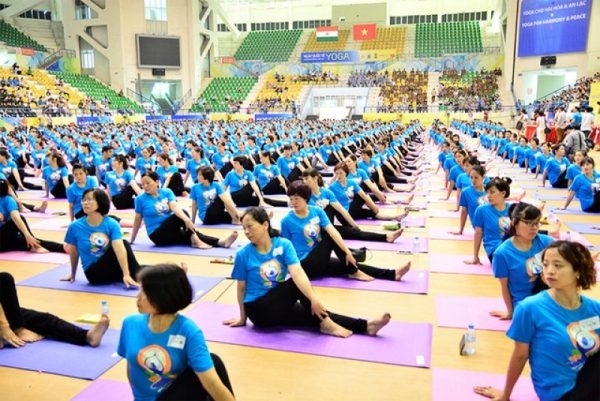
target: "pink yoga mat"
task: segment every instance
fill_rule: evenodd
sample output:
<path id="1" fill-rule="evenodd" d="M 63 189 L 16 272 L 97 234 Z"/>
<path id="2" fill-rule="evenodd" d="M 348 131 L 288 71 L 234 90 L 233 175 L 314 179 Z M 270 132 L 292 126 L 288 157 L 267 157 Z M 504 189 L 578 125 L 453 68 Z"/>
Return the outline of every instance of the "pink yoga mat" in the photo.
<path id="1" fill-rule="evenodd" d="M 98 379 L 93 382 L 77 395 L 70 400 L 73 401 L 104 401 L 108 400 L 129 401 L 133 401 L 133 396 L 131 388 L 129 384 L 125 382 L 110 380 Z"/>
<path id="2" fill-rule="evenodd" d="M 412 252 L 414 239 L 413 237 L 408 237 L 402 236 L 393 243 L 383 242 L 371 242 L 355 240 L 346 240 L 344 241 L 347 246 L 351 248 L 356 248 L 365 247 L 370 250 L 393 251 L 405 253 L 409 253 Z M 424 237 L 419 237 L 420 243 L 420 253 L 428 253 L 428 238 Z"/>
<path id="3" fill-rule="evenodd" d="M 432 328 L 429 323 L 409 323 L 392 321 L 374 337 L 356 334 L 344 339 L 321 334 L 316 330 L 305 330 L 285 328 L 257 329 L 250 322 L 244 327 L 232 328 L 222 324 L 223 320 L 239 316 L 239 307 L 234 305 L 200 302 L 184 313 L 198 323 L 205 336 L 206 340 L 275 350 L 342 358 L 365 361 L 417 367 L 430 367 Z"/>
<path id="4" fill-rule="evenodd" d="M 61 231 L 66 232 L 67 228 L 70 223 L 68 216 L 64 216 L 58 217 L 54 216 L 54 218 L 44 219 L 30 224 L 30 228 L 34 231 L 38 230 L 53 231 Z"/>
<path id="5" fill-rule="evenodd" d="M 472 260 L 472 255 L 439 254 L 429 254 L 430 261 L 429 270 L 432 272 L 440 273 L 463 274 L 484 275 L 489 276 L 493 275 L 491 264 L 484 255 L 480 257 L 482 265 L 472 265 L 464 263 L 465 260 Z"/>
<path id="6" fill-rule="evenodd" d="M 426 218 L 423 216 L 412 216 L 408 215 L 404 220 L 407 227 L 425 227 L 426 223 Z M 357 224 L 361 225 L 378 226 L 382 226 L 389 223 L 395 223 L 395 221 L 387 220 L 378 220 L 374 219 L 370 220 L 366 219 L 359 219 L 361 220 L 356 220 Z"/>
<path id="7" fill-rule="evenodd" d="M 435 368 L 432 371 L 432 401 L 448 401 L 452 400 L 469 401 L 484 401 L 488 399 L 473 392 L 473 387 L 478 386 L 491 386 L 503 390 L 506 377 L 506 374 L 494 374 L 481 372 Z M 538 401 L 530 378 L 521 376 L 515 386 L 511 395 L 511 401 Z M 478 358 L 479 354 L 473 357 L 461 357 L 464 358 Z"/>
<path id="8" fill-rule="evenodd" d="M 507 311 L 502 298 L 478 297 L 456 296 L 436 296 L 436 309 L 437 323 L 439 327 L 466 328 L 469 324 L 473 324 L 477 330 L 507 331 L 510 325 L 510 321 L 503 321 L 488 314 L 492 311 Z"/>
<path id="9" fill-rule="evenodd" d="M 440 218 L 458 218 L 460 217 L 460 213 L 455 211 L 436 209 L 428 209 L 429 217 Z"/>
<path id="10" fill-rule="evenodd" d="M 10 252 L 6 252 L 0 253 L 0 260 L 17 261 L 27 262 L 44 263 L 53 263 L 51 264 L 65 263 L 69 261 L 69 255 L 62 253 L 37 253 L 25 251 L 12 251 Z"/>
<path id="11" fill-rule="evenodd" d="M 48 208 L 44 213 L 37 212 L 33 212 L 29 211 L 21 213 L 26 219 L 32 218 L 47 219 L 51 219 L 55 218 L 59 215 L 60 211 Z"/>
<path id="12" fill-rule="evenodd" d="M 474 238 L 474 233 L 473 229 L 469 227 L 465 227 L 462 235 L 456 235 L 449 233 L 453 231 L 458 231 L 458 227 L 431 227 L 429 231 L 429 238 L 439 240 L 467 241 L 472 241 Z"/>

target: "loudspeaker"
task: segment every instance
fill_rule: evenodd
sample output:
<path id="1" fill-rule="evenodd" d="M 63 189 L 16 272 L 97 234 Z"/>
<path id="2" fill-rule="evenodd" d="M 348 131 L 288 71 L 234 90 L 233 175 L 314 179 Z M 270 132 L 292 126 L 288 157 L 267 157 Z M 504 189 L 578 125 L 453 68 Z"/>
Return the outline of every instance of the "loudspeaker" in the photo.
<path id="1" fill-rule="evenodd" d="M 152 71 L 152 75 L 155 76 L 165 76 L 166 74 L 165 69 L 163 68 L 153 68 Z"/>
<path id="2" fill-rule="evenodd" d="M 556 56 L 542 56 L 540 60 L 540 65 L 542 66 L 551 65 L 555 65 L 556 63 Z"/>
<path id="3" fill-rule="evenodd" d="M 351 116 L 351 120 L 355 121 L 360 120 L 362 120 L 363 116 L 362 114 L 354 114 Z"/>
<path id="4" fill-rule="evenodd" d="M 305 120 L 310 121 L 317 121 L 319 119 L 318 115 L 307 115 L 305 118 Z"/>

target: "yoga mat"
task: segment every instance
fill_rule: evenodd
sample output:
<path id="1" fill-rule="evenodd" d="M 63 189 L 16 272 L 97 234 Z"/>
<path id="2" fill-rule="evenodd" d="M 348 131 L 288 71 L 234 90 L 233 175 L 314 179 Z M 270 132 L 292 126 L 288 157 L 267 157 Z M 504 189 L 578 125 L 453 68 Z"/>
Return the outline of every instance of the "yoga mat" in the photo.
<path id="1" fill-rule="evenodd" d="M 108 400 L 129 401 L 133 401 L 133 396 L 131 388 L 128 383 L 119 381 L 98 379 L 94 381 L 81 392 L 71 399 L 71 401 L 104 401 Z"/>
<path id="2" fill-rule="evenodd" d="M 65 263 L 69 261 L 69 256 L 64 253 L 38 253 L 26 251 L 13 251 L 9 252 L 4 252 L 0 253 L 0 260 L 19 261 L 25 262 L 46 263 L 50 263 L 54 264 L 59 263 Z"/>
<path id="3" fill-rule="evenodd" d="M 70 265 L 61 265 L 42 273 L 18 282 L 20 286 L 44 288 L 51 289 L 80 292 L 115 295 L 121 296 L 134 297 L 138 294 L 139 288 L 131 286 L 128 290 L 122 283 L 113 283 L 101 285 L 92 285 L 88 283 L 81 269 L 79 269 L 75 283 L 70 283 L 66 281 L 60 281 L 60 278 L 67 276 L 70 272 Z M 195 292 L 194 297 L 194 302 L 224 279 L 221 277 L 188 276 Z"/>
<path id="4" fill-rule="evenodd" d="M 408 253 L 412 252 L 414 239 L 415 238 L 402 236 L 393 243 L 383 242 L 371 242 L 355 240 L 344 240 L 344 243 L 351 248 L 358 248 L 365 247 L 370 250 L 393 251 Z M 420 241 L 419 253 L 428 253 L 428 238 L 424 237 L 419 237 Z"/>
<path id="5" fill-rule="evenodd" d="M 566 224 L 571 231 L 576 231 L 581 234 L 587 234 L 600 235 L 600 215 L 596 223 L 589 223 L 567 222 Z"/>
<path id="6" fill-rule="evenodd" d="M 600 214 L 596 213 L 591 213 L 585 212 L 578 208 L 573 208 L 573 206 L 572 206 L 568 209 L 552 209 L 553 214 L 574 215 L 586 215 L 592 217 L 600 217 Z"/>
<path id="7" fill-rule="evenodd" d="M 429 272 L 421 270 L 410 270 L 402 279 L 402 281 L 396 281 L 376 279 L 371 281 L 363 281 L 355 280 L 344 277 L 327 277 L 311 280 L 312 286 L 364 290 L 405 293 L 420 294 L 428 294 Z"/>
<path id="8" fill-rule="evenodd" d="M 484 401 L 488 399 L 473 392 L 473 387 L 478 386 L 491 386 L 499 389 L 503 389 L 505 384 L 506 374 L 494 374 L 474 371 L 470 371 L 436 368 L 432 368 L 432 401 L 446 401 L 450 400 L 471 401 Z M 540 399 L 536 395 L 530 378 L 521 376 L 517 382 L 510 397 L 511 401 L 537 401 Z"/>
<path id="9" fill-rule="evenodd" d="M 507 331 L 510 325 L 510 321 L 504 321 L 489 315 L 490 311 L 507 311 L 502 298 L 481 297 L 455 296 L 435 296 L 437 323 L 439 327 L 467 328 L 469 324 L 473 324 L 477 330 Z"/>
<path id="10" fill-rule="evenodd" d="M 85 379 L 94 380 L 122 359 L 115 353 L 119 338 L 119 330 L 109 329 L 104 336 L 101 345 L 95 348 L 87 346 L 80 346 L 52 340 L 46 339 L 33 343 L 29 343 L 20 349 L 5 346 L 1 351 L 0 365 L 10 367 Z"/>
<path id="11" fill-rule="evenodd" d="M 61 211 L 53 209 L 48 208 L 44 213 L 28 211 L 20 213 L 26 218 L 29 219 L 29 218 L 48 219 L 52 219 L 57 217 L 59 213 L 63 213 Z"/>
<path id="12" fill-rule="evenodd" d="M 575 231 L 570 231 L 570 241 L 573 241 L 578 242 L 588 247 L 592 245 L 592 243 L 581 235 L 581 234 Z M 561 239 L 566 240 L 566 231 L 565 233 L 561 233 Z"/>
<path id="13" fill-rule="evenodd" d="M 51 194 L 48 198 L 46 198 L 44 190 L 27 190 L 25 191 L 17 191 L 17 194 L 20 199 L 25 200 L 50 200 L 54 199 Z"/>
<path id="14" fill-rule="evenodd" d="M 374 337 L 357 334 L 345 339 L 324 335 L 315 330 L 304 330 L 283 328 L 267 329 L 256 329 L 248 320 L 248 325 L 244 327 L 232 328 L 222 324 L 222 320 L 240 315 L 238 305 L 231 305 L 201 302 L 186 312 L 188 316 L 198 323 L 208 341 L 285 351 L 365 361 L 417 367 L 429 367 L 431 356 L 432 326 L 428 323 L 411 323 L 392 321 Z"/>
<path id="15" fill-rule="evenodd" d="M 437 209 L 428 209 L 429 217 L 436 218 L 459 218 L 460 216 L 460 212 L 447 210 Z"/>
<path id="16" fill-rule="evenodd" d="M 468 241 L 473 241 L 474 237 L 474 232 L 472 228 L 465 227 L 462 235 L 456 235 L 449 233 L 452 231 L 458 231 L 458 227 L 431 227 L 429 231 L 429 238 L 439 240 L 445 240 Z"/>
<path id="17" fill-rule="evenodd" d="M 241 235 L 235 243 L 229 248 L 214 247 L 209 249 L 201 249 L 190 247 L 192 246 L 177 245 L 161 247 L 155 246 L 149 238 L 144 234 L 140 233 L 136 239 L 134 244 L 131 245 L 134 252 L 167 253 L 214 257 L 225 258 L 235 255 L 238 249 L 244 246 L 247 242 Z"/>
<path id="18" fill-rule="evenodd" d="M 562 188 L 554 188 L 549 185 L 551 184 L 546 184 L 546 186 L 541 187 L 541 180 L 540 178 L 540 182 L 535 184 L 525 184 L 520 186 L 524 189 L 542 190 L 561 191 L 566 191 L 566 189 Z"/>
<path id="19" fill-rule="evenodd" d="M 555 201 L 566 200 L 566 193 L 561 194 L 557 193 L 552 193 L 554 194 L 538 194 L 537 196 L 537 200 L 544 201 Z"/>
<path id="20" fill-rule="evenodd" d="M 472 260 L 472 255 L 439 254 L 429 254 L 430 262 L 429 267 L 430 272 L 457 274 L 467 274 L 491 276 L 493 274 L 491 264 L 484 255 L 479 258 L 483 264 L 481 265 L 472 265 L 464 263 L 465 260 Z"/>
<path id="21" fill-rule="evenodd" d="M 411 216 L 409 215 L 402 220 L 406 225 L 406 227 L 425 227 L 426 223 L 426 220 L 424 216 Z M 392 220 L 381 220 L 371 219 L 373 220 L 365 219 L 360 219 L 355 222 L 360 225 L 381 226 L 385 224 L 396 223 Z"/>
<path id="22" fill-rule="evenodd" d="M 55 218 L 49 218 L 34 222 L 29 224 L 31 229 L 31 230 L 60 231 L 66 232 L 67 228 L 70 223 L 69 216 L 63 216 L 59 217 L 53 216 Z"/>

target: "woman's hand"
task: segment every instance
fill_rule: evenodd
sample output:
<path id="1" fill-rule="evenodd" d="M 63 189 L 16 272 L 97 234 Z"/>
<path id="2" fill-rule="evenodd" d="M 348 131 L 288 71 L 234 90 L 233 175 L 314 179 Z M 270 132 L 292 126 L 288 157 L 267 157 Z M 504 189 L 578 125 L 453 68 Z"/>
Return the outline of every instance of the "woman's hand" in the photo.
<path id="1" fill-rule="evenodd" d="M 449 234 L 456 235 L 463 235 L 463 232 L 459 231 L 452 231 L 448 233 L 451 233 Z"/>
<path id="2" fill-rule="evenodd" d="M 464 261 L 465 264 L 474 265 L 482 265 L 482 262 L 481 262 L 479 257 L 478 256 L 474 256 L 472 260 L 468 260 Z"/>
<path id="3" fill-rule="evenodd" d="M 490 399 L 494 401 L 508 401 L 503 392 L 497 389 L 490 386 L 477 386 L 472 389 L 476 394 L 481 395 Z"/>
<path id="4" fill-rule="evenodd" d="M 313 300 L 311 303 L 311 308 L 312 314 L 321 319 L 327 318 L 328 314 L 324 306 L 317 300 Z"/>
<path id="5" fill-rule="evenodd" d="M 512 320 L 512 313 L 505 312 L 501 311 L 491 311 L 490 314 L 490 316 L 496 317 L 500 319 L 501 320 Z"/>
<path id="6" fill-rule="evenodd" d="M 31 250 L 35 250 L 39 248 L 41 246 L 39 240 L 30 235 L 27 235 L 25 238 L 28 246 Z"/>
<path id="7" fill-rule="evenodd" d="M 230 327 L 242 327 L 246 325 L 246 320 L 243 320 L 239 318 L 233 318 L 223 321 L 224 326 L 225 325 L 227 325 Z"/>
<path id="8" fill-rule="evenodd" d="M 123 282 L 126 288 L 129 288 L 130 286 L 139 287 L 139 284 L 129 275 L 124 275 L 123 278 Z"/>
<path id="9" fill-rule="evenodd" d="M 71 275 L 64 277 L 60 278 L 59 281 L 67 281 L 71 283 L 73 283 L 75 281 L 75 277 L 72 273 Z"/>
<path id="10" fill-rule="evenodd" d="M 346 257 L 345 262 L 346 260 L 346 265 L 350 265 L 357 266 L 357 264 L 356 260 L 350 251 L 349 250 L 347 254 L 346 252 Z"/>
<path id="11" fill-rule="evenodd" d="M 196 230 L 194 223 L 190 220 L 189 219 L 185 221 L 185 225 L 187 229 L 195 232 L 195 228 Z"/>
<path id="12" fill-rule="evenodd" d="M 5 326 L 0 326 L 0 348 L 2 348 L 5 343 L 10 345 L 16 348 L 24 346 L 25 342 L 21 339 L 11 330 L 8 324 Z"/>

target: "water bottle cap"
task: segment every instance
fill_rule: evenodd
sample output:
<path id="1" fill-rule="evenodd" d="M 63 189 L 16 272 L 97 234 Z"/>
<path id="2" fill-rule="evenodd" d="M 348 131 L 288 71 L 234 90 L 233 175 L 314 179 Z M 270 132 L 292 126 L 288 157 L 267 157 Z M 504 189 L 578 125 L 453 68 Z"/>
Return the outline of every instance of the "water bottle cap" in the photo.
<path id="1" fill-rule="evenodd" d="M 102 300 L 101 303 L 103 304 L 107 304 L 107 301 L 106 300 Z"/>
<path id="2" fill-rule="evenodd" d="M 469 324 L 468 327 L 470 329 L 474 329 L 474 325 L 473 324 Z"/>

